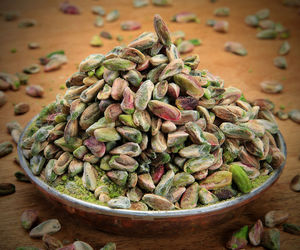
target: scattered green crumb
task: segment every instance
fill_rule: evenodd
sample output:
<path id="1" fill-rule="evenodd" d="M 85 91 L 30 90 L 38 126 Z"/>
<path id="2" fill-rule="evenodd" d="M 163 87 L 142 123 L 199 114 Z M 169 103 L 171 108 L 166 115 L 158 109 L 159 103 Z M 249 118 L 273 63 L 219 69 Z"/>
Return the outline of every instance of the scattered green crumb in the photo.
<path id="1" fill-rule="evenodd" d="M 240 98 L 241 101 L 248 102 L 243 93 Z"/>
<path id="2" fill-rule="evenodd" d="M 249 68 L 248 73 L 252 73 L 253 71 L 254 70 L 250 69 Z"/>
<path id="3" fill-rule="evenodd" d="M 31 137 L 38 129 L 38 127 L 37 127 L 35 122 L 34 122 L 27 128 L 26 133 L 26 137 Z"/>
<path id="4" fill-rule="evenodd" d="M 282 110 L 284 110 L 285 109 L 285 105 L 281 105 L 278 107 Z"/>
<path id="5" fill-rule="evenodd" d="M 59 87 L 61 90 L 65 89 L 65 87 L 66 86 L 62 85 Z"/>
<path id="6" fill-rule="evenodd" d="M 12 53 L 16 53 L 18 51 L 16 50 L 18 49 L 14 48 L 9 51 Z"/>
<path id="7" fill-rule="evenodd" d="M 281 80 L 283 81 L 287 79 L 284 75 Z"/>
<path id="8" fill-rule="evenodd" d="M 189 42 L 196 46 L 198 46 L 202 44 L 202 41 L 200 39 L 196 38 L 192 39 L 190 39 Z"/>
<path id="9" fill-rule="evenodd" d="M 50 87 L 49 91 L 53 91 L 52 87 L 51 89 Z"/>
<path id="10" fill-rule="evenodd" d="M 123 42 L 123 36 L 119 35 L 117 35 L 116 40 L 121 42 L 122 40 Z"/>
<path id="11" fill-rule="evenodd" d="M 75 198 L 85 201 L 101 205 L 105 205 L 95 198 L 94 194 L 88 190 L 83 186 L 82 179 L 80 176 L 76 176 L 73 178 L 66 176 L 68 175 L 63 175 L 59 183 L 55 185 L 53 183 L 52 185 L 56 190 L 64 194 L 69 195 Z M 104 171 L 99 168 L 100 167 L 95 166 L 96 169 L 98 173 L 97 182 L 97 187 L 103 185 L 105 185 L 108 189 L 110 198 L 114 198 L 124 194 L 124 189 L 121 187 L 110 181 L 108 177 L 100 179 L 102 178 L 100 177 L 104 176 Z"/>
<path id="12" fill-rule="evenodd" d="M 66 53 L 62 50 L 56 50 L 58 51 L 54 51 L 46 55 L 47 58 L 51 58 L 50 57 L 57 54 L 63 55 Z"/>
<path id="13" fill-rule="evenodd" d="M 252 189 L 256 188 L 260 186 L 268 179 L 269 179 L 270 175 L 261 176 L 263 175 L 259 176 L 253 180 L 251 180 L 252 185 Z"/>
<path id="14" fill-rule="evenodd" d="M 89 71 L 88 74 L 89 77 L 91 77 L 96 73 L 93 71 Z"/>
<path id="15" fill-rule="evenodd" d="M 199 18 L 196 18 L 195 21 L 197 24 L 200 24 L 201 22 Z"/>

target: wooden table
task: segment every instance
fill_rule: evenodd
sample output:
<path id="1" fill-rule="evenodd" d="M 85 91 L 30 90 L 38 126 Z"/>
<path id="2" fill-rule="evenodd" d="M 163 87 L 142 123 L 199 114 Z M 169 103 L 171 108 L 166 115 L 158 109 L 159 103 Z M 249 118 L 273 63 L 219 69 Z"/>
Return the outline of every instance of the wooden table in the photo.
<path id="1" fill-rule="evenodd" d="M 37 20 L 37 27 L 21 29 L 17 27 L 19 21 L 7 22 L 0 20 L 0 69 L 13 74 L 32 63 L 38 63 L 38 58 L 58 49 L 64 49 L 70 62 L 57 71 L 49 73 L 41 72 L 30 77 L 29 84 L 41 84 L 45 89 L 45 98 L 35 99 L 26 95 L 24 85 L 18 92 L 7 91 L 8 103 L 0 109 L 0 141 L 11 140 L 5 128 L 6 121 L 18 120 L 23 126 L 47 104 L 55 99 L 56 94 L 63 94 L 65 90 L 60 88 L 68 77 L 76 71 L 76 66 L 88 55 L 94 53 L 105 53 L 120 43 L 115 40 L 103 40 L 104 46 L 100 48 L 89 47 L 91 37 L 103 30 L 110 31 L 114 37 L 120 33 L 124 38 L 124 43 L 127 43 L 143 31 L 153 31 L 152 21 L 154 13 L 158 13 L 167 21 L 176 13 L 182 11 L 191 11 L 196 13 L 201 20 L 200 24 L 195 23 L 181 24 L 168 22 L 171 31 L 184 30 L 188 39 L 201 38 L 204 44 L 196 48 L 194 52 L 200 55 L 201 62 L 199 68 L 205 68 L 225 79 L 226 86 L 235 86 L 241 88 L 248 99 L 266 96 L 278 105 L 285 105 L 287 110 L 300 107 L 300 76 L 299 72 L 300 48 L 300 16 L 297 9 L 282 6 L 279 0 L 257 0 L 247 1 L 221 0 L 211 4 L 209 0 L 174 0 L 173 7 L 159 7 L 149 6 L 134 10 L 130 1 L 123 0 L 81 1 L 72 0 L 71 2 L 81 7 L 82 15 L 63 15 L 58 9 L 60 0 L 39 0 L 15 1 L 1 0 L 0 10 L 19 10 L 22 18 L 33 18 Z M 300 224 L 300 194 L 289 190 L 289 182 L 293 176 L 300 173 L 300 134 L 299 125 L 289 120 L 278 122 L 287 144 L 288 154 L 286 167 L 278 182 L 260 198 L 248 205 L 240 217 L 205 231 L 174 237 L 144 238 L 124 237 L 100 232 L 89 226 L 85 221 L 71 219 L 67 213 L 52 206 L 31 184 L 21 183 L 15 180 L 14 173 L 20 169 L 13 161 L 16 154 L 16 147 L 13 153 L 0 160 L 0 182 L 10 182 L 16 185 L 16 193 L 10 196 L 0 197 L 0 249 L 14 249 L 18 246 L 42 246 L 42 241 L 31 239 L 20 226 L 20 216 L 24 209 L 34 208 L 39 210 L 41 220 L 59 218 L 63 229 L 55 235 L 58 239 L 71 241 L 78 239 L 88 242 L 97 250 L 109 241 L 117 242 L 118 249 L 222 249 L 232 231 L 246 224 L 250 225 L 271 209 L 284 209 L 290 213 L 289 221 Z M 271 19 L 280 22 L 291 30 L 291 36 L 288 40 L 292 48 L 287 58 L 288 70 L 280 70 L 273 65 L 273 59 L 276 55 L 282 40 L 256 40 L 256 29 L 245 26 L 244 19 L 246 15 L 251 14 L 267 6 L 271 11 Z M 223 6 L 230 6 L 230 17 L 215 19 L 227 19 L 230 24 L 229 33 L 219 34 L 205 24 L 207 19 L 212 18 L 214 9 Z M 100 4 L 108 11 L 119 8 L 121 14 L 120 19 L 112 23 L 105 23 L 104 28 L 96 28 L 93 24 L 96 16 L 91 13 L 91 6 Z M 263 95 L 260 89 L 260 82 L 269 79 L 283 82 L 284 92 L 277 95 Z M 239 41 L 249 50 L 247 57 L 241 57 L 225 52 L 223 46 L 226 41 Z M 300 249 L 300 237 L 282 232 L 281 237 L 282 249 Z M 120 30 L 120 22 L 125 20 L 136 20 L 142 22 L 142 30 L 128 32 Z M 13 116 L 13 104 L 21 101 L 30 103 L 30 112 L 21 116 Z M 39 42 L 41 49 L 30 50 L 26 47 L 29 42 Z M 15 53 L 9 52 L 14 48 L 18 51 Z"/>

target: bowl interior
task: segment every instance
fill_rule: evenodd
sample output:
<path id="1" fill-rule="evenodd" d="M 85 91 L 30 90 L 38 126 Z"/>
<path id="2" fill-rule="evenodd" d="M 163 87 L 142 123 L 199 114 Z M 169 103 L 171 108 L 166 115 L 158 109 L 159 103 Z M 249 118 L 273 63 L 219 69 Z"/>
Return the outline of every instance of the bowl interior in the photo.
<path id="1" fill-rule="evenodd" d="M 285 166 L 285 160 L 279 168 L 275 169 L 268 179 L 261 185 L 253 189 L 250 193 L 242 195 L 233 199 L 222 201 L 212 205 L 192 209 L 160 211 L 141 211 L 122 209 L 114 209 L 104 206 L 84 201 L 62 193 L 50 186 L 32 173 L 28 163 L 24 156 L 20 145 L 29 126 L 35 121 L 36 117 L 34 117 L 27 125 L 20 138 L 18 145 L 18 154 L 21 166 L 34 184 L 45 193 L 67 206 L 73 207 L 87 212 L 91 212 L 99 214 L 117 216 L 135 218 L 137 219 L 146 218 L 150 220 L 158 218 L 168 218 L 183 217 L 204 214 L 211 214 L 218 213 L 222 210 L 229 210 L 235 207 L 240 206 L 251 201 L 260 194 L 274 184 L 279 177 Z M 278 147 L 286 157 L 286 145 L 282 135 L 279 131 L 276 137 Z"/>

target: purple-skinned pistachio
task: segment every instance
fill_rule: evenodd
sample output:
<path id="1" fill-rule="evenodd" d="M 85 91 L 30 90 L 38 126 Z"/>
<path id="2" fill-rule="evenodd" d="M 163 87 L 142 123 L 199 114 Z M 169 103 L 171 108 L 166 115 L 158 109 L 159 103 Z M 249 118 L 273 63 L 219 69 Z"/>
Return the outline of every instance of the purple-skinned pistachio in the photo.
<path id="1" fill-rule="evenodd" d="M 143 50 L 151 48 L 157 41 L 157 37 L 151 32 L 145 32 L 140 35 L 140 36 L 130 43 L 129 43 L 128 47 L 130 47 L 135 48 L 139 50 Z"/>
<path id="2" fill-rule="evenodd" d="M 177 128 L 175 124 L 173 122 L 169 121 L 164 121 L 161 126 L 161 129 L 163 133 L 170 133 L 176 131 L 176 127 Z"/>
<path id="3" fill-rule="evenodd" d="M 152 96 L 152 93 L 154 88 L 154 84 L 149 80 L 148 80 L 144 82 L 143 82 L 139 88 L 136 93 L 135 100 L 135 107 L 139 110 L 145 110 Z"/>
<path id="4" fill-rule="evenodd" d="M 107 142 L 116 141 L 121 139 L 120 135 L 118 133 L 115 128 L 99 128 L 94 131 L 94 135 L 97 140 L 101 142 Z"/>
<path id="5" fill-rule="evenodd" d="M 60 231 L 61 227 L 61 226 L 58 220 L 56 219 L 52 219 L 45 221 L 33 228 L 29 233 L 30 237 L 34 238 L 43 237 L 43 235 L 48 234 L 52 234 L 57 232 Z"/>
<path id="6" fill-rule="evenodd" d="M 187 133 L 189 134 L 190 138 L 193 142 L 193 143 L 198 144 L 203 144 L 207 143 L 207 141 L 205 137 L 201 128 L 194 122 L 189 122 L 185 124 L 185 128 Z"/>
<path id="7" fill-rule="evenodd" d="M 231 104 L 235 102 L 240 98 L 242 94 L 241 90 L 238 89 L 233 87 L 227 87 L 229 88 L 225 88 L 225 92 L 223 93 L 222 98 L 223 99 L 219 100 L 219 103 L 217 104 L 222 105 L 227 105 Z"/>
<path id="8" fill-rule="evenodd" d="M 194 45 L 189 41 L 184 41 L 177 46 L 178 50 L 179 53 L 182 54 L 188 53 L 193 51 L 194 49 Z"/>
<path id="9" fill-rule="evenodd" d="M 167 143 L 163 133 L 162 133 L 159 131 L 156 135 L 151 138 L 151 146 L 154 151 L 155 152 L 159 153 L 164 152 L 167 148 Z"/>
<path id="10" fill-rule="evenodd" d="M 195 179 L 196 178 L 192 177 L 194 176 L 188 173 L 182 172 L 181 173 L 177 173 L 174 177 L 173 184 L 173 186 L 177 187 L 188 186 L 194 183 Z"/>
<path id="11" fill-rule="evenodd" d="M 192 158 L 186 161 L 184 165 L 184 171 L 188 173 L 193 174 L 200 171 L 207 169 L 214 163 L 215 159 L 213 156 L 214 155 L 207 154 L 200 157 L 194 158 Z M 221 171 L 217 172 L 218 173 Z"/>
<path id="12" fill-rule="evenodd" d="M 170 33 L 168 29 L 168 28 L 163 20 L 160 15 L 156 14 L 154 17 L 154 27 L 157 35 L 159 39 L 162 44 L 168 47 L 171 45 L 171 38 Z"/>
<path id="13" fill-rule="evenodd" d="M 232 183 L 232 173 L 228 171 L 218 171 L 208 176 L 207 178 L 200 182 L 200 187 L 204 187 L 209 190 L 213 190 L 227 186 L 231 185 Z"/>
<path id="14" fill-rule="evenodd" d="M 125 74 L 123 74 L 123 78 L 126 80 L 132 85 L 136 87 L 139 87 L 142 80 L 143 80 L 143 76 L 142 75 L 139 71 L 135 70 L 130 70 Z"/>
<path id="15" fill-rule="evenodd" d="M 105 84 L 102 89 L 102 90 L 99 91 L 97 95 L 97 99 L 101 100 L 105 100 L 109 99 L 112 91 L 111 85 L 110 87 L 108 84 Z"/>
<path id="16" fill-rule="evenodd" d="M 233 124 L 234 123 L 223 122 L 220 126 L 220 128 L 224 134 L 230 138 L 243 139 L 247 140 L 255 138 L 254 137 L 254 133 L 249 129 L 248 128 Z"/>
<path id="17" fill-rule="evenodd" d="M 81 115 L 79 122 L 80 127 L 85 130 L 91 125 L 99 119 L 100 115 L 100 111 L 99 107 L 97 103 L 93 103 L 86 108 Z"/>
<path id="18" fill-rule="evenodd" d="M 199 193 L 199 202 L 204 205 L 213 204 L 217 202 L 218 202 L 218 198 L 211 192 L 204 188 L 200 188 Z"/>
<path id="19" fill-rule="evenodd" d="M 130 31 L 137 30 L 141 28 L 141 24 L 139 22 L 131 20 L 127 21 L 123 21 L 121 24 L 121 29 L 123 30 Z"/>
<path id="20" fill-rule="evenodd" d="M 227 243 L 226 246 L 229 249 L 235 249 L 233 250 L 243 249 L 245 248 L 248 242 L 247 237 L 248 239 L 248 226 L 243 226 L 243 227 L 234 233 L 233 234 L 231 238 Z"/>
<path id="21" fill-rule="evenodd" d="M 141 111 L 139 110 L 135 110 L 135 112 L 133 114 L 133 121 L 136 127 L 137 127 L 141 130 L 145 132 L 148 132 L 151 126 L 151 118 L 149 113 L 145 110 Z"/>
<path id="22" fill-rule="evenodd" d="M 168 95 L 176 99 L 177 98 L 179 97 L 180 92 L 180 88 L 177 84 L 173 83 L 169 83 L 168 86 Z"/>
<path id="23" fill-rule="evenodd" d="M 180 119 L 181 115 L 180 111 L 175 107 L 171 105 L 167 104 L 157 100 L 152 100 L 148 102 L 148 107 L 152 113 L 161 118 L 165 120 L 176 121 Z"/>
<path id="24" fill-rule="evenodd" d="M 136 65 L 135 63 L 126 59 L 118 58 L 111 58 L 113 59 L 108 59 L 103 62 L 103 65 L 108 69 L 114 71 L 126 71 L 130 70 L 135 69 Z"/>
<path id="25" fill-rule="evenodd" d="M 150 62 L 153 66 L 157 66 L 164 63 L 168 63 L 168 57 L 163 54 L 158 54 L 150 58 Z"/>
<path id="26" fill-rule="evenodd" d="M 74 120 L 69 120 L 66 125 L 64 131 L 64 138 L 66 142 L 69 142 L 71 138 L 76 137 L 78 134 L 79 129 L 78 120 L 76 119 Z"/>
<path id="27" fill-rule="evenodd" d="M 221 21 L 216 21 L 216 22 L 213 27 L 215 31 L 223 33 L 227 33 L 229 28 L 229 23 L 226 21 L 219 20 Z"/>
<path id="28" fill-rule="evenodd" d="M 159 78 L 162 72 L 167 65 L 168 64 L 163 63 L 165 64 L 160 64 L 160 65 L 150 70 L 147 75 L 147 79 L 151 80 L 153 82 L 158 82 L 159 80 Z"/>
<path id="29" fill-rule="evenodd" d="M 168 82 L 166 81 L 160 81 L 162 82 L 158 82 L 154 87 L 153 92 L 153 99 L 157 100 L 161 100 L 160 99 L 164 98 L 167 93 L 168 89 Z"/>
<path id="30" fill-rule="evenodd" d="M 247 55 L 247 51 L 242 44 L 241 44 L 237 42 L 233 42 L 229 41 L 231 42 L 226 42 L 224 48 L 225 46 L 225 51 L 231 52 L 238 55 L 243 56 Z"/>
<path id="31" fill-rule="evenodd" d="M 162 123 L 161 119 L 160 118 L 156 119 L 158 118 L 152 118 L 151 125 L 151 132 L 152 136 L 155 136 L 160 130 Z"/>
<path id="32" fill-rule="evenodd" d="M 156 166 L 153 170 L 152 168 L 151 176 L 153 181 L 155 185 L 159 182 L 164 174 L 165 170 L 164 166 L 162 165 L 161 165 L 157 167 Z"/>
<path id="33" fill-rule="evenodd" d="M 155 189 L 155 186 L 152 178 L 150 174 L 149 173 L 146 173 L 138 175 L 138 185 L 144 190 L 151 192 Z"/>
<path id="34" fill-rule="evenodd" d="M 170 190 L 172 186 L 174 178 L 174 172 L 171 170 L 170 170 L 166 172 L 161 178 L 154 191 L 155 194 L 158 195 L 165 197 L 166 197 Z"/>
<path id="35" fill-rule="evenodd" d="M 127 81 L 120 78 L 116 78 L 118 79 L 115 79 L 113 83 L 111 92 L 111 96 L 114 100 L 118 100 L 122 99 L 123 93 L 125 88 L 128 87 L 128 83 Z"/>
<path id="36" fill-rule="evenodd" d="M 187 209 L 194 208 L 197 206 L 199 189 L 199 184 L 196 182 L 189 186 L 183 194 L 180 203 L 180 207 L 183 209 Z"/>
<path id="37" fill-rule="evenodd" d="M 182 59 L 174 59 L 164 68 L 159 77 L 159 81 L 162 81 L 168 78 L 178 74 L 182 72 L 183 68 L 183 63 Z"/>
<path id="38" fill-rule="evenodd" d="M 23 228 L 27 230 L 31 229 L 33 225 L 37 222 L 38 218 L 38 214 L 36 210 L 30 209 L 28 209 L 24 211 L 21 216 L 21 224 Z"/>
<path id="39" fill-rule="evenodd" d="M 189 56 L 188 55 L 185 59 L 184 57 L 184 65 L 188 66 L 192 69 L 196 69 L 198 66 L 200 62 L 200 60 L 199 55 L 193 55 Z"/>
<path id="40" fill-rule="evenodd" d="M 97 178 L 97 172 L 95 168 L 89 163 L 88 162 L 84 162 L 83 169 L 82 181 L 83 185 L 86 189 L 91 191 L 95 191 L 97 183 L 96 184 Z"/>
<path id="41" fill-rule="evenodd" d="M 73 158 L 73 154 L 72 156 L 69 152 L 64 152 L 58 159 L 55 163 L 53 170 L 55 174 L 60 175 L 64 174 Z"/>
<path id="42" fill-rule="evenodd" d="M 155 210 L 171 210 L 175 208 L 173 204 L 170 201 L 163 197 L 158 195 L 152 194 L 145 194 L 143 197 L 143 201 L 150 207 Z"/>
<path id="43" fill-rule="evenodd" d="M 187 94 L 197 99 L 201 98 L 203 96 L 204 92 L 199 82 L 195 77 L 185 74 L 178 74 L 174 76 L 174 80 L 176 84 L 180 86 Z"/>
<path id="44" fill-rule="evenodd" d="M 123 92 L 123 99 L 121 103 L 121 107 L 122 111 L 128 114 L 132 114 L 134 112 L 135 108 L 134 103 L 135 99 L 135 95 L 131 90 L 129 87 L 126 87 Z"/>
<path id="45" fill-rule="evenodd" d="M 106 121 L 111 122 L 113 122 L 117 120 L 120 114 L 122 114 L 122 110 L 120 105 L 119 103 L 116 103 L 109 105 L 106 109 L 104 113 L 104 114 Z"/>
<path id="46" fill-rule="evenodd" d="M 268 93 L 278 93 L 282 91 L 283 89 L 283 87 L 281 83 L 273 81 L 265 81 L 260 84 L 263 92 Z"/>
<path id="47" fill-rule="evenodd" d="M 137 143 L 131 142 L 129 142 L 117 147 L 116 147 L 108 153 L 113 154 L 118 154 L 127 155 L 131 157 L 136 157 L 140 155 L 142 151 L 141 151 L 140 147 Z"/>
<path id="48" fill-rule="evenodd" d="M 80 72 L 86 72 L 95 69 L 100 66 L 105 58 L 102 54 L 93 54 L 91 55 L 90 55 L 86 58 L 80 63 L 79 68 Z"/>
<path id="49" fill-rule="evenodd" d="M 122 209 L 126 209 L 130 208 L 131 204 L 129 199 L 128 198 L 123 196 L 118 196 L 120 197 L 114 198 L 112 199 L 107 202 L 108 206 L 112 208 Z"/>
<path id="50" fill-rule="evenodd" d="M 83 144 L 92 152 L 92 154 L 98 157 L 102 157 L 105 153 L 106 148 L 104 143 L 103 142 L 99 142 L 94 136 L 92 136 L 85 140 Z"/>
<path id="51" fill-rule="evenodd" d="M 263 235 L 263 231 L 264 231 L 262 222 L 260 221 L 262 220 L 258 220 L 252 227 L 249 231 L 249 239 L 250 243 L 254 246 L 256 246 L 260 245 L 261 240 Z"/>
<path id="52" fill-rule="evenodd" d="M 70 4 L 68 1 L 65 1 L 60 4 L 60 11 L 64 13 L 65 14 L 77 15 L 81 13 L 80 12 L 79 8 L 75 5 Z"/>
<path id="53" fill-rule="evenodd" d="M 179 59 L 180 58 L 178 49 L 177 48 L 174 44 L 171 44 L 171 46 L 167 48 L 166 49 L 166 54 L 170 62 L 171 61 L 177 59 Z"/>
<path id="54" fill-rule="evenodd" d="M 144 54 L 139 51 L 138 49 L 127 47 L 122 50 L 121 58 L 126 59 L 138 64 L 143 63 L 145 60 L 146 59 Z"/>
<path id="55" fill-rule="evenodd" d="M 43 97 L 44 93 L 44 89 L 39 85 L 30 85 L 32 86 L 27 86 L 26 89 L 26 94 L 32 97 Z"/>
<path id="56" fill-rule="evenodd" d="M 103 86 L 104 85 L 104 81 L 103 80 L 99 80 L 94 84 L 90 86 L 86 89 L 80 94 L 80 100 L 85 103 L 87 103 L 91 102 L 95 98 L 97 94 Z"/>
<path id="57" fill-rule="evenodd" d="M 145 60 L 143 63 L 137 65 L 136 70 L 138 71 L 142 71 L 147 69 L 150 65 L 150 58 L 151 57 L 147 56 L 146 55 Z"/>
<path id="58" fill-rule="evenodd" d="M 113 171 L 109 171 L 105 174 L 110 178 L 111 181 L 120 186 L 125 186 L 127 181 L 128 175 L 129 174 L 125 171 L 119 170 L 111 170 Z"/>
<path id="59" fill-rule="evenodd" d="M 172 20 L 179 23 L 196 22 L 197 20 L 197 15 L 195 13 L 187 12 L 181 12 L 179 13 L 174 16 L 173 16 Z"/>
<path id="60" fill-rule="evenodd" d="M 52 236 L 48 234 L 44 234 L 42 238 L 43 242 L 44 245 L 46 249 L 57 249 L 63 247 L 63 245 L 61 241 Z"/>

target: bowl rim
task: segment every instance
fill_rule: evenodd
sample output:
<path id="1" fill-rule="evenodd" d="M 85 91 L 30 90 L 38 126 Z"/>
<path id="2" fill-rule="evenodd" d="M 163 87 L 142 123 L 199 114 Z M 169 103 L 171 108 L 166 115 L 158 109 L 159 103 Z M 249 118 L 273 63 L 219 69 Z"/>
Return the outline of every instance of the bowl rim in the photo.
<path id="1" fill-rule="evenodd" d="M 223 201 L 211 205 L 190 209 L 174 210 L 152 211 L 144 211 L 124 209 L 117 209 L 84 201 L 60 192 L 43 181 L 32 173 L 22 152 L 21 143 L 29 126 L 35 121 L 38 116 L 37 114 L 26 126 L 19 139 L 17 150 L 21 166 L 33 183 L 39 187 L 45 192 L 54 197 L 61 202 L 67 202 L 71 206 L 78 209 L 78 208 L 88 212 L 93 212 L 98 214 L 114 216 L 129 217 L 137 219 L 144 219 L 149 220 L 157 218 L 171 218 L 192 216 L 196 215 L 214 213 L 225 208 L 229 209 L 244 203 L 258 195 L 276 182 L 283 170 L 286 162 L 287 150 L 285 141 L 280 131 L 278 131 L 276 140 L 278 147 L 285 156 L 285 160 L 279 168 L 275 169 L 272 175 L 261 185 L 251 190 L 251 192 L 232 199 Z"/>

